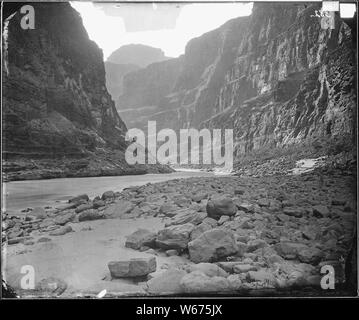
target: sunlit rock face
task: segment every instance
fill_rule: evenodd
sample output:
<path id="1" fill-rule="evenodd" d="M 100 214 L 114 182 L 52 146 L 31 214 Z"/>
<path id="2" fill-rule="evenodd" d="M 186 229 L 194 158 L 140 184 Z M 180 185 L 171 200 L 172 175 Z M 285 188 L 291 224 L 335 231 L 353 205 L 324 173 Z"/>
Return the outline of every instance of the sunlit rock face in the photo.
<path id="1" fill-rule="evenodd" d="M 145 45 L 139 44 L 130 44 L 122 46 L 116 50 L 108 57 L 107 61 L 118 64 L 130 64 L 135 65 L 141 68 L 147 67 L 150 64 L 163 61 L 170 59 L 165 56 L 164 52 L 160 49 Z M 136 10 L 136 7 L 133 7 L 133 10 Z"/>
<path id="2" fill-rule="evenodd" d="M 71 176 L 135 173 L 138 168 L 133 168 L 127 165 L 124 155 L 127 144 L 125 140 L 126 126 L 118 114 L 105 85 L 105 72 L 102 52 L 96 44 L 90 40 L 79 15 L 68 3 L 35 4 L 35 30 L 23 30 L 20 25 L 21 16 L 19 11 L 6 22 L 6 34 L 3 76 L 3 147 L 5 161 L 4 168 L 8 179 L 26 179 Z"/>
<path id="3" fill-rule="evenodd" d="M 272 4 L 254 4 L 252 15 L 231 20 L 219 28 L 192 40 L 187 45 L 184 56 L 164 62 L 176 65 L 176 68 L 166 68 L 164 63 L 153 64 L 146 69 L 128 74 L 124 81 L 124 93 L 116 103 L 116 107 L 128 122 L 130 127 L 143 127 L 148 120 L 157 120 L 157 126 L 177 129 L 191 127 L 229 128 L 234 130 L 236 152 L 241 153 L 267 146 L 281 146 L 304 141 L 311 138 L 341 135 L 352 135 L 355 122 L 355 65 L 351 30 L 337 15 L 335 19 L 335 29 L 322 29 L 319 18 L 311 17 L 320 5 Z M 137 93 L 146 92 L 145 96 Z"/>

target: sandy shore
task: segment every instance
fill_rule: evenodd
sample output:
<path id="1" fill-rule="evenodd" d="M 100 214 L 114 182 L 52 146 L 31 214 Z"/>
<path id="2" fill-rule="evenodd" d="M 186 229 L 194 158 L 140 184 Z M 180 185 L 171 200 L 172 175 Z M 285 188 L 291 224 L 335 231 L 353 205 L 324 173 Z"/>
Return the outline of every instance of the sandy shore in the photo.
<path id="1" fill-rule="evenodd" d="M 215 176 L 210 172 L 205 172 L 197 170 L 189 171 L 178 171 L 166 174 L 152 174 L 125 176 L 66 178 L 39 180 L 16 181 L 4 183 L 4 190 L 3 205 L 7 213 L 21 214 L 21 210 L 31 207 L 57 206 L 62 203 L 66 203 L 68 199 L 78 194 L 86 193 L 92 198 L 108 190 L 120 191 L 131 186 L 140 186 L 150 182 L 152 183 L 182 178 L 197 177 L 206 177 Z"/>
<path id="2" fill-rule="evenodd" d="M 46 236 L 52 240 L 48 242 L 42 242 L 29 246 L 20 243 L 12 246 L 8 246 L 6 256 L 7 260 L 5 272 L 8 283 L 15 288 L 19 288 L 21 279 L 24 275 L 20 273 L 22 265 L 32 265 L 35 270 L 35 281 L 46 278 L 53 277 L 62 279 L 67 283 L 68 288 L 62 297 L 90 294 L 97 294 L 105 288 L 109 294 L 113 293 L 118 295 L 141 294 L 146 293 L 143 289 L 144 283 L 138 283 L 129 279 L 117 279 L 111 281 L 107 265 L 108 261 L 152 256 L 150 254 L 124 247 L 125 237 L 140 228 L 144 228 L 156 232 L 164 227 L 164 223 L 158 218 L 141 218 L 137 219 L 111 219 L 81 222 L 70 224 L 74 231 L 62 236 L 34 235 L 36 239 Z M 181 262 L 188 262 L 185 258 L 176 256 L 168 257 L 163 254 L 156 257 L 158 271 L 165 264 L 171 265 Z"/>

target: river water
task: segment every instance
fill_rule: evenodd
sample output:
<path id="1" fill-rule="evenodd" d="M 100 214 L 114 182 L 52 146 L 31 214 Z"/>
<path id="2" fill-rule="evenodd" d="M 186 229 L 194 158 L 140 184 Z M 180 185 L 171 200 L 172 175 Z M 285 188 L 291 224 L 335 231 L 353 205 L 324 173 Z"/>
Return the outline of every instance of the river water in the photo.
<path id="1" fill-rule="evenodd" d="M 170 180 L 179 178 L 200 177 L 204 177 L 215 176 L 210 172 L 191 170 L 185 171 L 178 171 L 167 174 L 152 174 L 140 175 L 101 177 L 67 178 L 40 180 L 32 180 L 8 182 L 3 184 L 3 211 L 12 214 L 19 214 L 21 210 L 30 207 L 39 207 L 50 206 L 55 207 L 66 201 L 70 198 L 77 195 L 86 193 L 91 198 L 100 195 L 104 192 L 109 190 L 118 191 L 131 186 L 136 186 L 143 185 L 150 182 L 152 183 Z"/>

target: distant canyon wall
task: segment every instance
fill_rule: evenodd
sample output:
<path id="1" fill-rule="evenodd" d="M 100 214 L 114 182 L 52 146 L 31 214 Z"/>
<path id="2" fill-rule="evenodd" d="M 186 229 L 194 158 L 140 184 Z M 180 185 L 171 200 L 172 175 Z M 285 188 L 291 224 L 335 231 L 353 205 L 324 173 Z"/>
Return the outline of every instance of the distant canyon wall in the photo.
<path id="1" fill-rule="evenodd" d="M 318 137 L 352 136 L 355 129 L 356 95 L 355 90 L 355 64 L 351 29 L 336 15 L 335 20 L 335 29 L 322 29 L 319 18 L 311 17 L 320 5 L 314 4 L 277 4 L 255 3 L 251 16 L 234 19 L 228 22 L 221 27 L 192 40 L 187 45 L 184 55 L 178 58 L 154 64 L 125 76 L 123 84 L 124 93 L 115 103 L 122 117 L 129 127 L 145 128 L 148 120 L 157 120 L 157 128 L 233 128 L 237 154 L 265 147 L 283 146 L 304 141 Z"/>

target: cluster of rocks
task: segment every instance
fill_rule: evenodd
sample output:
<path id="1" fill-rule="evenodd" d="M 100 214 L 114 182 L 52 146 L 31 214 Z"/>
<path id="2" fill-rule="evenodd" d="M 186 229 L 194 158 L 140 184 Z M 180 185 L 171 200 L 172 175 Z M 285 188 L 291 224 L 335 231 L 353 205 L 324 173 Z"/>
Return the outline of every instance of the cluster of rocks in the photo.
<path id="1" fill-rule="evenodd" d="M 225 293 L 245 290 L 320 287 L 321 266 L 330 265 L 335 268 L 335 282 L 344 283 L 345 262 L 351 246 L 355 230 L 356 208 L 353 177 L 333 172 L 329 175 L 315 171 L 297 176 L 285 176 L 247 177 L 229 176 L 201 178 L 177 179 L 164 182 L 128 188 L 120 192 L 109 191 L 91 200 L 85 194 L 70 199 L 68 203 L 60 208 L 37 208 L 25 210 L 23 218 L 5 216 L 3 229 L 8 244 L 16 243 L 33 244 L 33 232 L 55 236 L 62 235 L 72 231 L 71 224 L 88 220 L 116 218 L 129 219 L 156 217 L 163 220 L 165 227 L 157 232 L 141 229 L 127 236 L 124 246 L 149 254 L 149 258 L 140 258 L 108 262 L 108 267 L 113 278 L 142 278 L 149 294 L 167 294 Z M 155 256 L 178 256 L 175 264 L 159 267 Z M 49 241 L 45 236 L 36 241 Z"/>
<path id="2" fill-rule="evenodd" d="M 239 160 L 235 165 L 235 169 L 236 175 L 241 176 L 250 176 L 254 177 L 278 175 L 286 175 L 291 172 L 292 168 L 295 167 L 295 157 L 287 155 L 283 155 L 285 156 L 278 157 L 271 159 L 267 159 L 262 161 L 258 160 L 248 161 L 247 159 L 244 163 Z"/>
<path id="3" fill-rule="evenodd" d="M 5 213 L 3 216 L 3 232 L 2 237 L 3 241 L 10 245 L 20 243 L 27 245 L 34 244 L 34 232 L 38 235 L 47 234 L 50 236 L 60 236 L 73 231 L 71 223 L 107 218 L 111 216 L 113 209 L 110 213 L 106 212 L 106 207 L 114 203 L 119 194 L 112 191 L 108 191 L 103 193 L 101 197 L 97 196 L 91 201 L 86 193 L 69 199 L 67 204 L 62 205 L 56 208 L 48 207 L 43 208 L 41 207 L 29 208 L 22 210 L 22 215 L 10 215 Z M 51 239 L 45 237 L 41 237 L 36 240 L 39 242 L 49 241 Z"/>
<path id="4" fill-rule="evenodd" d="M 183 256 L 185 262 L 170 266 L 165 270 L 153 272 L 154 264 L 148 262 L 143 276 L 148 276 L 147 289 L 150 294 L 207 293 L 225 293 L 256 289 L 319 288 L 322 276 L 320 267 L 331 264 L 335 270 L 335 279 L 337 283 L 344 283 L 345 260 L 350 248 L 356 220 L 354 195 L 351 178 L 335 174 L 325 177 L 313 172 L 305 175 L 284 177 L 277 176 L 257 178 L 243 177 L 194 178 L 153 184 L 125 190 L 120 197 L 137 204 L 135 208 L 126 215 L 133 217 L 141 216 L 141 208 L 147 207 L 147 214 L 162 217 L 165 222 L 165 228 L 157 232 L 141 229 L 129 235 L 124 246 L 156 255 Z M 126 271 L 131 262 L 119 262 L 125 270 L 121 277 L 132 277 L 131 271 Z"/>
<path id="5" fill-rule="evenodd" d="M 323 154 L 323 151 L 316 151 L 306 145 L 300 145 L 294 149 L 293 147 L 284 149 L 274 149 L 270 155 L 267 155 L 263 152 L 257 151 L 257 153 L 253 155 L 245 155 L 241 158 L 237 159 L 234 165 L 234 171 L 236 176 L 247 176 L 256 177 L 293 174 L 294 169 L 302 159 L 318 159 L 319 161 L 315 164 L 313 168 L 317 169 L 317 172 L 321 172 L 326 175 L 329 175 L 333 172 L 339 172 L 343 175 L 353 175 L 356 169 L 356 155 L 354 150 L 340 152 L 333 154 L 328 154 L 327 150 Z M 286 150 L 286 154 L 280 156 L 276 154 L 276 150 L 279 154 Z"/>
<path id="6" fill-rule="evenodd" d="M 139 277 L 146 276 L 150 273 L 155 272 L 157 266 L 155 256 L 150 258 L 136 258 L 128 260 L 118 261 L 112 261 L 108 263 L 108 267 L 110 271 L 112 278 L 134 278 Z"/>

